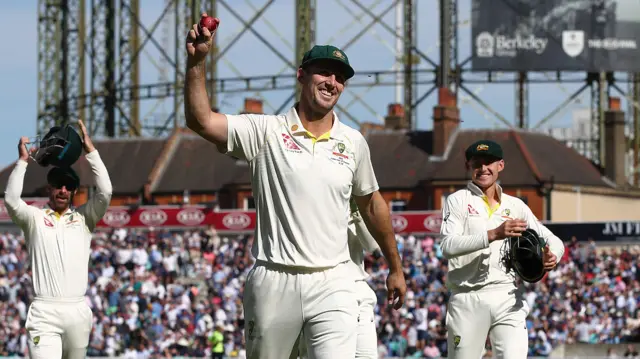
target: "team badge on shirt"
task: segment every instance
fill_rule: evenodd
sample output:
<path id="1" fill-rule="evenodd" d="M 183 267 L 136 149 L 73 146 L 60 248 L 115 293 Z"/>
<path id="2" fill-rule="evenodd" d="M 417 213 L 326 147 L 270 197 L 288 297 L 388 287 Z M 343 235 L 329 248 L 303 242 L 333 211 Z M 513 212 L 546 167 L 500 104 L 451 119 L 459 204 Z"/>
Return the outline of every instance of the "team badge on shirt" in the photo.
<path id="1" fill-rule="evenodd" d="M 336 156 L 346 159 L 350 158 L 344 153 L 346 149 L 346 147 L 344 143 L 340 142 L 334 146 L 333 153 L 333 155 Z"/>
<path id="2" fill-rule="evenodd" d="M 301 153 L 303 153 L 301 149 L 295 142 L 291 137 L 290 135 L 283 133 L 282 134 L 285 149 L 290 152 Z"/>
<path id="3" fill-rule="evenodd" d="M 45 217 L 44 218 L 44 222 L 45 226 L 52 228 L 54 227 L 54 225 L 51 220 Z"/>
<path id="4" fill-rule="evenodd" d="M 454 337 L 454 345 L 456 349 L 457 349 L 460 343 L 461 339 L 462 338 L 458 335 L 457 335 L 455 336 Z"/>
<path id="5" fill-rule="evenodd" d="M 469 215 L 479 215 L 479 212 L 470 204 L 468 204 L 468 211 Z"/>

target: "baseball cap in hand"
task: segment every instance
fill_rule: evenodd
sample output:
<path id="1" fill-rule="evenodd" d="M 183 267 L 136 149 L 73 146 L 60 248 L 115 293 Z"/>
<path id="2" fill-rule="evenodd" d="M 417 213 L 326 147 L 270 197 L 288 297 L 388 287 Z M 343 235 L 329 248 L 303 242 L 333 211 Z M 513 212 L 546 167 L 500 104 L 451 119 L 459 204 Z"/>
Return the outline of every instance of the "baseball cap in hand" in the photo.
<path id="1" fill-rule="evenodd" d="M 349 62 L 347 55 L 340 49 L 331 45 L 315 45 L 312 49 L 306 52 L 303 57 L 300 67 L 304 67 L 309 65 L 314 62 L 321 60 L 326 60 L 335 61 L 340 68 L 346 80 L 353 77 L 355 73 Z"/>
<path id="2" fill-rule="evenodd" d="M 465 152 L 465 156 L 467 161 L 474 157 L 482 156 L 485 157 L 493 157 L 499 159 L 503 159 L 503 151 L 500 145 L 493 141 L 487 140 L 481 140 L 475 142 L 468 147 Z"/>

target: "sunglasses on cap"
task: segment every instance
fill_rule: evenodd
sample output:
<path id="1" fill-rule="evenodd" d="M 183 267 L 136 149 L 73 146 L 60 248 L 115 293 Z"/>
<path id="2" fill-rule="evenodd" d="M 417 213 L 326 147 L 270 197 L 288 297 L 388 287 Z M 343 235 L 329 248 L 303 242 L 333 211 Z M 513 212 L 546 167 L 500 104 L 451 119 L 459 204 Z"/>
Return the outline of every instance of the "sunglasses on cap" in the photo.
<path id="1" fill-rule="evenodd" d="M 51 186 L 57 189 L 62 189 L 62 187 L 64 187 L 69 191 L 74 191 L 77 189 L 77 185 L 71 181 L 60 180 L 56 180 L 49 183 Z"/>

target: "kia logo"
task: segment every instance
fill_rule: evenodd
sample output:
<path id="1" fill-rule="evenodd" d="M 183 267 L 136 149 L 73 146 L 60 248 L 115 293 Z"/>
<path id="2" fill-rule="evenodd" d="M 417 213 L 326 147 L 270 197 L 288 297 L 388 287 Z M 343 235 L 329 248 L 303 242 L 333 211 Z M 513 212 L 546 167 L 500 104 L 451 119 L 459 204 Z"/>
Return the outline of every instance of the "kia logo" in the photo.
<path id="1" fill-rule="evenodd" d="M 129 223 L 130 217 L 126 210 L 108 210 L 103 217 L 103 222 L 107 225 L 113 227 L 118 227 L 123 226 Z"/>
<path id="2" fill-rule="evenodd" d="M 231 213 L 223 216 L 222 222 L 225 227 L 229 229 L 234 229 L 238 230 L 247 228 L 251 223 L 251 219 L 248 215 L 240 213 L 240 214 Z"/>
<path id="3" fill-rule="evenodd" d="M 423 223 L 424 227 L 428 230 L 434 232 L 440 232 L 440 228 L 442 224 L 442 217 L 439 215 L 430 215 L 425 218 L 425 219 Z"/>
<path id="4" fill-rule="evenodd" d="M 393 215 L 391 219 L 393 228 L 395 232 L 401 232 L 408 227 L 408 222 L 406 218 L 402 216 L 397 215 Z"/>
<path id="5" fill-rule="evenodd" d="M 204 213 L 198 209 L 182 209 L 177 215 L 177 220 L 181 223 L 188 226 L 193 226 L 201 224 L 204 221 L 205 217 Z"/>
<path id="6" fill-rule="evenodd" d="M 157 210 L 153 209 L 154 210 L 146 210 L 141 213 L 139 217 L 142 223 L 148 226 L 159 226 L 165 223 L 167 219 L 167 216 L 165 212 L 161 210 Z"/>

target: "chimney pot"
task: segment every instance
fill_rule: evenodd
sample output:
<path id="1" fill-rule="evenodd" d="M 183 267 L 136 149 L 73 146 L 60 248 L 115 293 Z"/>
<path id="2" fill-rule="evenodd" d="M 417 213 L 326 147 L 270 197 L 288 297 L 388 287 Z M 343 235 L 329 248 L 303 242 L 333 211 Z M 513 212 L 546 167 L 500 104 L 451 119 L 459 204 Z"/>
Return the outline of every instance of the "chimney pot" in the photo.
<path id="1" fill-rule="evenodd" d="M 408 127 L 405 121 L 405 113 L 404 108 L 402 104 L 394 103 L 388 104 L 388 112 L 385 118 L 385 128 L 390 129 L 398 130 L 399 129 L 407 129 Z"/>
<path id="2" fill-rule="evenodd" d="M 263 114 L 263 102 L 261 99 L 251 98 L 245 98 L 244 103 L 244 109 L 243 113 L 254 114 Z"/>
<path id="3" fill-rule="evenodd" d="M 438 103 L 433 109 L 433 118 L 434 122 L 433 127 L 433 144 L 432 155 L 437 156 L 442 156 L 447 149 L 450 138 L 459 126 L 460 120 L 460 115 L 455 96 L 448 88 L 439 88 L 438 93 Z"/>
<path id="4" fill-rule="evenodd" d="M 621 103 L 620 98 L 616 97 L 610 97 L 609 100 L 609 109 L 613 111 L 620 111 L 621 109 Z"/>
<path id="5" fill-rule="evenodd" d="M 625 133 L 625 113 L 619 109 L 615 110 L 613 105 L 604 113 L 605 129 L 604 137 L 605 145 L 604 167 L 606 176 L 613 181 L 619 186 L 623 187 L 628 184 L 626 173 L 626 157 L 627 143 Z M 619 98 L 618 105 L 619 107 Z"/>

